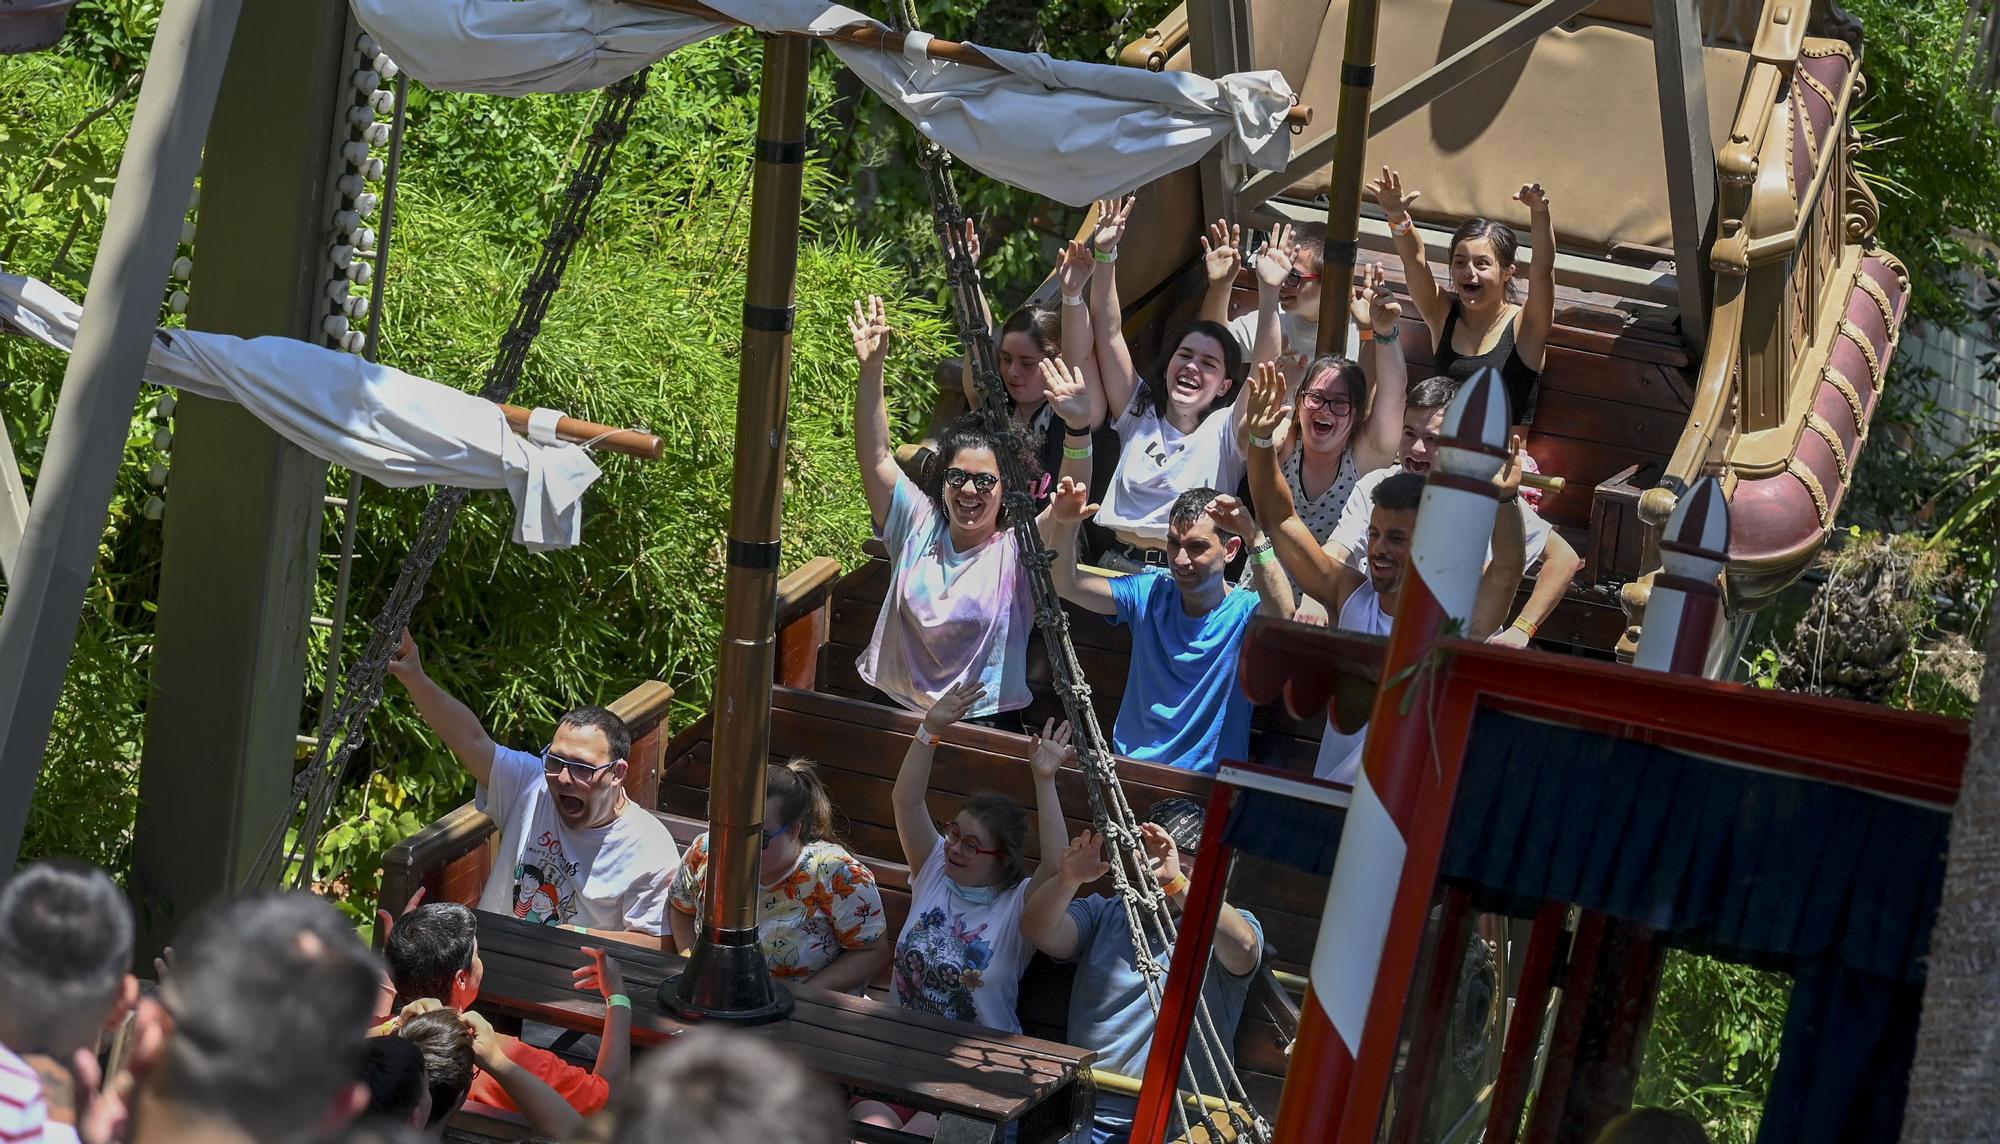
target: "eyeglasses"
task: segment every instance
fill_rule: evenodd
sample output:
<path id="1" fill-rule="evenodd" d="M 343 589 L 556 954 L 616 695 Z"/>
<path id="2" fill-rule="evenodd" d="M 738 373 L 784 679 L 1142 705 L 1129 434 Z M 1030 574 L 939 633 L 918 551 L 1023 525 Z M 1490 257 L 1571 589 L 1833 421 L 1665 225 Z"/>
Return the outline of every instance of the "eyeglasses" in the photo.
<path id="1" fill-rule="evenodd" d="M 772 842 L 792 829 L 793 825 L 788 823 L 773 830 L 763 830 L 760 826 L 760 849 L 768 849 Z"/>
<path id="2" fill-rule="evenodd" d="M 594 780 L 599 773 L 626 760 L 619 759 L 603 765 L 594 765 L 566 758 L 554 753 L 551 748 L 541 753 L 546 777 L 554 777 L 560 774 L 566 769 L 573 780 L 582 783 L 588 783 Z"/>
<path id="3" fill-rule="evenodd" d="M 1315 273 L 1305 273 L 1295 270 L 1288 272 L 1282 283 L 1283 287 L 1296 289 L 1307 281 L 1318 281 L 1322 275 Z"/>
<path id="4" fill-rule="evenodd" d="M 994 488 L 1000 479 L 997 475 L 989 473 L 971 473 L 955 467 L 946 469 L 945 482 L 951 489 L 959 489 L 970 483 L 977 493 L 983 494 Z"/>
<path id="5" fill-rule="evenodd" d="M 982 848 L 968 838 L 955 821 L 937 823 L 938 828 L 943 836 L 948 848 L 954 848 L 962 845 L 976 855 L 989 856 L 998 856 L 1003 852 L 997 848 Z"/>
<path id="6" fill-rule="evenodd" d="M 1301 394 L 1301 403 L 1325 407 L 1338 416 L 1350 414 L 1353 407 L 1351 399 L 1343 394 L 1330 397 L 1317 391 L 1308 391 Z"/>

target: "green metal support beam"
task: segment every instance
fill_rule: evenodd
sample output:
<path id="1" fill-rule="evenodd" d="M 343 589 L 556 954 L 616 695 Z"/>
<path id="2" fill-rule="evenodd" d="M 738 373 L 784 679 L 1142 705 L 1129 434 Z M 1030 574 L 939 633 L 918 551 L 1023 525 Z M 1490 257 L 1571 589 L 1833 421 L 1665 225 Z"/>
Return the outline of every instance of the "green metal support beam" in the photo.
<path id="1" fill-rule="evenodd" d="M 54 422 L 0 616 L 0 852 L 17 857 L 99 547 L 181 225 L 242 0 L 165 0 L 89 285 L 89 310 L 67 364 Z"/>
<path id="2" fill-rule="evenodd" d="M 236 405 L 187 396 L 177 408 L 156 635 L 131 885 L 142 915 L 141 948 L 161 945 L 179 917 L 209 899 L 237 888 L 268 834 L 287 810 L 301 711 L 327 465 L 286 442 Z M 247 0 L 206 149 L 189 316 L 190 327 L 244 336 L 281 335 L 318 341 L 340 145 L 347 140 L 348 75 L 354 64 L 348 12 L 343 0 Z"/>

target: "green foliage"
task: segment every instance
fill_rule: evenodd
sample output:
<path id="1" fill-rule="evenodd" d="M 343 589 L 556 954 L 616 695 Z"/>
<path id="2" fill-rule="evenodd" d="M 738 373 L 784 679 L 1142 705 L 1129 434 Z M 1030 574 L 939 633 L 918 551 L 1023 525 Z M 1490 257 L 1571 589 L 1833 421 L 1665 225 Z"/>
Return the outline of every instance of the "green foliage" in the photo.
<path id="1" fill-rule="evenodd" d="M 743 269 L 747 255 L 749 162 L 757 40 L 741 34 L 679 53 L 661 65 L 590 230 L 538 340 L 516 403 L 549 406 L 608 424 L 647 426 L 671 444 L 658 464 L 608 456 L 588 500 L 583 544 L 568 552 L 535 556 L 506 541 L 513 513 L 503 497 L 480 496 L 468 505 L 412 625 L 431 675 L 470 703 L 502 742 L 539 747 L 563 709 L 610 700 L 649 677 L 675 686 L 680 723 L 706 708 L 718 644 L 733 454 Z M 591 109 L 591 97 L 508 100 L 431 93 L 412 117 L 391 264 L 383 360 L 414 373 L 470 388 L 482 374 L 515 308 L 564 158 Z M 854 360 L 843 317 L 854 296 L 885 295 L 899 325 L 892 402 L 914 437 L 928 411 L 920 363 L 949 352 L 942 324 L 930 304 L 905 298 L 906 281 L 876 247 L 833 233 L 805 244 L 800 259 L 784 525 L 786 568 L 823 554 L 854 563 L 871 526 L 856 476 L 852 439 Z M 326 843 L 319 881 L 357 894 L 354 909 L 370 906 L 379 851 L 468 795 L 471 787 L 396 689 L 372 725 L 371 785 L 350 789 Z M 423 496 L 370 490 L 359 531 L 355 584 L 387 585 L 415 533 Z M 350 647 L 358 647 L 380 592 L 357 592 Z M 808 169 L 808 196 L 828 194 L 832 180 L 818 163 Z"/>
<path id="2" fill-rule="evenodd" d="M 1791 983 L 1782 975 L 1730 964 L 1679 950 L 1669 951 L 1662 977 L 1661 991 L 1640 1075 L 1635 1104 L 1681 1108 L 1700 1119 L 1714 1144 L 1752 1144 L 1777 1061 Z"/>

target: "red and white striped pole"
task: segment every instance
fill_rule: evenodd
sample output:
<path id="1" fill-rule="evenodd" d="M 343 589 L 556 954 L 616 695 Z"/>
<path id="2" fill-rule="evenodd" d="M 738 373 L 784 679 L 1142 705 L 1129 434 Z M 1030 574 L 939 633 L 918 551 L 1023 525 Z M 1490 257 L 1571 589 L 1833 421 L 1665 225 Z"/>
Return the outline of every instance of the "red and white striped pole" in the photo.
<path id="1" fill-rule="evenodd" d="M 1633 665 L 1653 670 L 1698 676 L 1705 674 L 1710 649 L 1723 618 L 1723 600 L 1720 579 L 1726 567 L 1730 528 L 1729 511 L 1720 480 L 1706 475 L 1680 498 L 1657 545 L 1662 566 L 1654 575 Z"/>
<path id="2" fill-rule="evenodd" d="M 1333 870 L 1275 1133 L 1278 1144 L 1372 1143 L 1394 1061 L 1399 1019 L 1417 960 L 1450 807 L 1450 789 L 1441 789 L 1431 754 L 1428 662 L 1435 644 L 1470 621 L 1499 504 L 1492 479 L 1505 462 L 1509 416 L 1504 387 L 1496 370 L 1482 369 L 1462 388 L 1446 413 L 1435 462 L 1427 479 L 1364 753 Z"/>

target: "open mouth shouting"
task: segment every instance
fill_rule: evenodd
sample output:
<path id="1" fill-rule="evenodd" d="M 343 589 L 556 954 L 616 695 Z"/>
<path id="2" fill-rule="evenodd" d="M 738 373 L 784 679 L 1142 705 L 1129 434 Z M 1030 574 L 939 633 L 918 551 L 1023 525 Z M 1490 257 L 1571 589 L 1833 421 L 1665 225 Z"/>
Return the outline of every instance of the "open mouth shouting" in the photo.
<path id="1" fill-rule="evenodd" d="M 567 819 L 581 819 L 588 813 L 589 807 L 588 801 L 577 795 L 557 792 L 555 796 L 557 807 L 561 815 Z"/>

